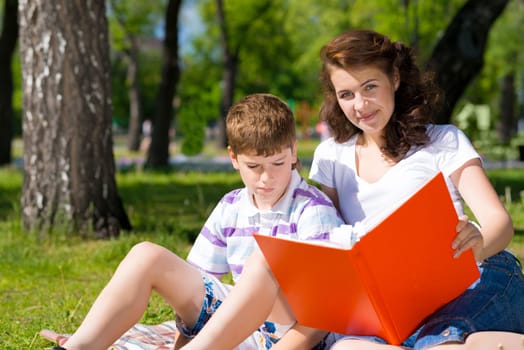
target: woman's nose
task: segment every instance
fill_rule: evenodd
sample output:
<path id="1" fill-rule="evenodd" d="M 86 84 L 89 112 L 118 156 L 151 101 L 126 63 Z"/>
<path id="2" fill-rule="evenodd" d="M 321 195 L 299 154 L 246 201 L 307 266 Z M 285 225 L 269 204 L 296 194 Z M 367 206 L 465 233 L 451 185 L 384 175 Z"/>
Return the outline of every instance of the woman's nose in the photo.
<path id="1" fill-rule="evenodd" d="M 366 104 L 367 104 L 367 100 L 362 96 L 360 95 L 356 95 L 354 99 L 354 109 L 357 111 L 363 109 Z"/>

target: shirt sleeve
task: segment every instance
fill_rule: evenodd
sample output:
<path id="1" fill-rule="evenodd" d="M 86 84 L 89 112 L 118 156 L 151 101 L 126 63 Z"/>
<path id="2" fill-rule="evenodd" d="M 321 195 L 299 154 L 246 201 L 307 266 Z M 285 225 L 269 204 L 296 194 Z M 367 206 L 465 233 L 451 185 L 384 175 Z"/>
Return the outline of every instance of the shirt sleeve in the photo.
<path id="1" fill-rule="evenodd" d="M 342 225 L 343 221 L 336 211 L 335 207 L 317 206 L 315 207 L 307 208 L 302 215 L 303 219 L 299 221 L 298 233 L 300 240 L 329 240 L 333 229 Z"/>
<path id="2" fill-rule="evenodd" d="M 334 172 L 334 163 L 333 154 L 334 152 L 333 147 L 330 147 L 334 141 L 332 139 L 328 139 L 318 145 L 314 152 L 314 156 L 312 162 L 309 174 L 309 178 L 314 181 L 322 185 L 333 188 L 335 187 L 335 181 L 333 176 Z"/>
<path id="3" fill-rule="evenodd" d="M 310 191 L 310 197 L 301 210 L 295 210 L 295 215 L 299 215 L 298 219 L 296 220 L 297 224 L 298 239 L 303 240 L 325 240 L 330 239 L 330 235 L 334 228 L 340 226 L 344 223 L 342 218 L 328 197 L 320 190 L 312 187 Z"/>
<path id="4" fill-rule="evenodd" d="M 445 125 L 438 129 L 431 135 L 434 143 L 434 148 L 440 150 L 437 154 L 437 160 L 439 169 L 443 172 L 444 175 L 449 176 L 468 161 L 477 158 L 481 158 L 480 156 L 464 132 L 453 125 Z"/>
<path id="5" fill-rule="evenodd" d="M 227 259 L 227 243 L 223 231 L 221 220 L 225 203 L 222 199 L 214 209 L 204 225 L 187 257 L 187 261 L 198 268 L 214 275 L 220 276 L 229 272 L 229 267 Z"/>

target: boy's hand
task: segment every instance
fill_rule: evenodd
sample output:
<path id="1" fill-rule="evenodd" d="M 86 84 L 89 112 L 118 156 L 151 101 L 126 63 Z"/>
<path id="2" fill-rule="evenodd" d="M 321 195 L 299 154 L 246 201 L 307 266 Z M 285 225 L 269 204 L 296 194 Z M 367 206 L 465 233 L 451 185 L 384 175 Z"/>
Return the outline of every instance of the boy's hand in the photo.
<path id="1" fill-rule="evenodd" d="M 483 237 L 478 226 L 471 222 L 467 216 L 463 215 L 464 216 L 459 217 L 459 221 L 456 228 L 457 232 L 457 236 L 452 244 L 452 248 L 455 249 L 454 256 L 457 259 L 462 253 L 468 249 L 473 249 L 473 253 L 477 261 L 479 261 L 478 257 L 483 247 Z"/>

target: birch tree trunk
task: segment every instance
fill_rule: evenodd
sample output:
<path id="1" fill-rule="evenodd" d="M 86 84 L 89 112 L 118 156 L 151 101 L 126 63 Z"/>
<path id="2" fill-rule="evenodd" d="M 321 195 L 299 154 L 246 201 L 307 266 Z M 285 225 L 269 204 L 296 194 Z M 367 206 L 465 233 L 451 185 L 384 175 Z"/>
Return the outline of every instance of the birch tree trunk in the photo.
<path id="1" fill-rule="evenodd" d="M 104 0 L 19 0 L 20 41 L 23 81 L 23 118 L 24 174 L 22 193 L 22 219 L 24 228 L 38 232 L 43 235 L 54 229 L 64 229 L 68 232 L 85 236 L 107 237 L 118 236 L 120 229 L 132 229 L 117 191 L 113 153 L 110 67 L 107 23 Z"/>

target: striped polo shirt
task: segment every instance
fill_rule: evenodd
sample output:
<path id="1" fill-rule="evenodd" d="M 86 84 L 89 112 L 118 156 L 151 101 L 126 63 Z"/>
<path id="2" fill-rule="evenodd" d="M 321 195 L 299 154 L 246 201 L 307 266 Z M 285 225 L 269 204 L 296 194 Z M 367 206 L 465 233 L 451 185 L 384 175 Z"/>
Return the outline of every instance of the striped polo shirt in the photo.
<path id="1" fill-rule="evenodd" d="M 188 262 L 205 271 L 219 277 L 231 271 L 234 281 L 237 281 L 246 260 L 257 244 L 251 234 L 256 233 L 274 236 L 286 236 L 290 238 L 303 240 L 316 239 L 329 239 L 331 230 L 343 224 L 342 220 L 335 208 L 327 196 L 317 188 L 309 184 L 294 169 L 287 192 L 271 210 L 260 210 L 255 206 L 247 188 L 237 189 L 226 194 L 217 205 L 209 217 L 197 238 L 187 258 Z"/>

